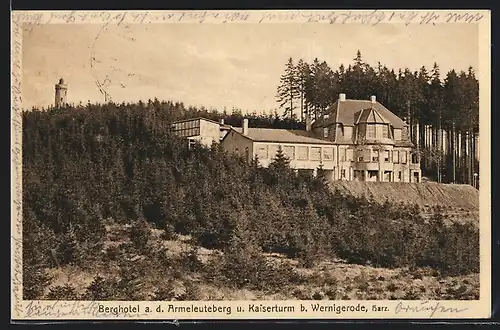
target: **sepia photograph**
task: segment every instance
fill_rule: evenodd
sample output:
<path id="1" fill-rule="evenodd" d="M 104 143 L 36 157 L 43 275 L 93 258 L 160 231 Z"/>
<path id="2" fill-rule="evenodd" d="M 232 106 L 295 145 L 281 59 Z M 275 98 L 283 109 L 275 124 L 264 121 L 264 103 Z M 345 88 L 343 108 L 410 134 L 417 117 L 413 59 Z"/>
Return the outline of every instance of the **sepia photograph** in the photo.
<path id="1" fill-rule="evenodd" d="M 51 23 L 29 22 L 22 24 L 20 132 L 22 141 L 22 301 L 180 301 L 247 301 L 246 312 L 263 311 L 277 301 L 332 301 L 331 305 L 316 305 L 319 311 L 337 310 L 333 302 L 352 301 L 479 301 L 481 281 L 480 226 L 480 176 L 480 148 L 480 90 L 485 87 L 480 80 L 479 24 L 463 23 L 410 24 L 381 22 L 377 24 L 312 24 L 291 21 L 219 24 L 187 22 L 138 24 L 137 15 L 106 24 L 67 24 L 56 15 Z M 286 312 L 286 305 L 279 305 L 272 312 Z M 369 312 L 390 311 L 373 305 Z M 399 310 L 414 308 L 399 303 Z"/>

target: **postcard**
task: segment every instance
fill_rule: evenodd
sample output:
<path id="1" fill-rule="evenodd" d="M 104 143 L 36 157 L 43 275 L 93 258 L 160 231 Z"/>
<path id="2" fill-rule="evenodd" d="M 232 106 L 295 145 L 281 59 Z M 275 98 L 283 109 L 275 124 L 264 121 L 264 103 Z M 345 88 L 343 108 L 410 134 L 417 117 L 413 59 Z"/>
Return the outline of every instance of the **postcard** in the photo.
<path id="1" fill-rule="evenodd" d="M 78 320 L 313 319 L 431 319 L 486 318 L 491 314 L 490 121 L 490 11 L 481 10 L 276 10 L 198 11 L 16 11 L 11 13 L 11 229 L 11 320 Z"/>

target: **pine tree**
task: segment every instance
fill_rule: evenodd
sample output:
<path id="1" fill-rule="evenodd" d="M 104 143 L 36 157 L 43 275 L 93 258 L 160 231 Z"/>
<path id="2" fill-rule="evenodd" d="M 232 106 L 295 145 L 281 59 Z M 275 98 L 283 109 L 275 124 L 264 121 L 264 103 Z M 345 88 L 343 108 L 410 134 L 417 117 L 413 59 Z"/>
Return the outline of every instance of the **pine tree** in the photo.
<path id="1" fill-rule="evenodd" d="M 441 182 L 442 178 L 441 174 L 442 158 L 442 109 L 443 105 L 442 98 L 442 84 L 440 79 L 440 75 L 439 66 L 435 62 L 433 68 L 431 72 L 430 95 L 430 106 L 434 117 L 433 124 L 435 128 L 434 131 L 434 137 L 432 143 L 432 148 L 436 157 L 436 165 L 437 181 Z"/>
<path id="2" fill-rule="evenodd" d="M 288 157 L 284 153 L 280 146 L 277 151 L 276 155 L 271 162 L 266 170 L 267 175 L 265 176 L 268 178 L 267 183 L 270 184 L 277 184 L 285 186 L 290 182 L 288 182 L 289 178 L 293 177 L 293 170 L 290 166 L 290 161 Z"/>
<path id="3" fill-rule="evenodd" d="M 370 95 L 366 82 L 365 75 L 368 65 L 363 62 L 362 56 L 360 51 L 358 49 L 356 56 L 353 60 L 354 60 L 354 65 L 349 65 L 346 71 L 342 80 L 342 91 L 349 95 L 349 98 L 356 99 L 367 99 Z"/>
<path id="4" fill-rule="evenodd" d="M 276 155 L 273 159 L 269 166 L 269 167 L 278 172 L 281 171 L 285 171 L 290 168 L 290 160 L 284 153 L 281 147 L 279 145 Z"/>
<path id="5" fill-rule="evenodd" d="M 450 165 L 449 167 L 452 173 L 449 174 L 452 182 L 456 181 L 456 159 L 460 158 L 460 154 L 455 150 L 457 146 L 456 136 L 457 118 L 459 122 L 460 127 L 460 117 L 463 112 L 464 106 L 464 98 L 463 87 L 459 78 L 454 70 L 448 72 L 444 81 L 443 91 L 444 113 L 445 121 L 448 127 L 451 127 L 451 141 L 448 142 L 450 154 L 451 154 Z"/>
<path id="6" fill-rule="evenodd" d="M 304 121 L 304 113 L 307 112 L 308 106 L 308 100 L 306 96 L 309 93 L 313 83 L 311 75 L 311 70 L 308 64 L 301 59 L 300 59 L 297 65 L 297 78 L 299 94 L 300 104 L 300 122 Z"/>
<path id="7" fill-rule="evenodd" d="M 300 95 L 299 88 L 297 80 L 297 70 L 293 63 L 293 59 L 290 57 L 287 62 L 285 68 L 285 73 L 281 76 L 280 81 L 280 85 L 278 86 L 276 98 L 280 108 L 284 108 L 284 117 L 294 118 L 294 112 L 296 108 L 295 101 Z"/>

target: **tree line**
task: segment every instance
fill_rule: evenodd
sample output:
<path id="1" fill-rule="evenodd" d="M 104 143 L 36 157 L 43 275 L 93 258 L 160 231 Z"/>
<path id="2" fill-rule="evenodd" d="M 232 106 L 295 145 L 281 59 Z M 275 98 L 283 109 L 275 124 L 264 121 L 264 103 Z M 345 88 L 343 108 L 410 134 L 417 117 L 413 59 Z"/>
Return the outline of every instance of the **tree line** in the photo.
<path id="1" fill-rule="evenodd" d="M 283 154 L 279 154 L 269 168 L 262 168 L 255 161 L 249 165 L 243 158 L 227 153 L 216 144 L 209 148 L 198 145 L 190 148 L 186 142 L 169 133 L 169 121 L 187 116 L 207 115 L 204 109 L 186 108 L 181 104 L 154 100 L 146 103 L 69 106 L 55 109 L 27 111 L 23 113 L 23 239 L 24 290 L 27 297 L 37 297 L 47 280 L 46 268 L 70 264 L 85 267 L 104 259 L 108 249 L 105 245 L 106 222 L 141 227 L 140 223 L 148 223 L 168 234 L 177 233 L 190 235 L 198 244 L 207 248 L 234 251 L 235 236 L 240 244 L 252 244 L 251 250 L 280 252 L 309 264 L 324 256 L 339 256 L 353 263 L 370 263 L 386 267 L 427 266 L 447 274 L 462 274 L 479 271 L 479 250 L 478 228 L 470 224 L 444 225 L 442 214 L 436 213 L 434 221 L 426 222 L 420 217 L 418 207 L 387 204 L 380 205 L 367 200 L 344 196 L 327 188 L 321 176 L 295 175 Z M 132 240 L 141 247 L 141 230 L 136 230 Z M 286 125 L 279 119 L 261 120 L 269 125 Z"/>
<path id="2" fill-rule="evenodd" d="M 374 94 L 377 100 L 409 124 L 409 131 L 412 142 L 418 147 L 423 166 L 423 174 L 431 177 L 439 182 L 474 183 L 474 174 L 479 172 L 478 160 L 475 156 L 477 137 L 479 133 L 479 84 L 472 66 L 466 71 L 451 70 L 443 77 L 436 62 L 430 70 L 423 65 L 417 72 L 407 68 L 394 70 L 378 62 L 376 67 L 371 66 L 363 61 L 361 53 L 358 51 L 352 63 L 346 67 L 342 64 L 335 72 L 326 62 L 315 58 L 312 63 L 307 63 L 303 59 L 295 60 L 289 57 L 277 88 L 276 100 L 283 111 L 283 116 L 303 123 L 307 114 L 314 120 L 328 112 L 328 108 L 336 101 L 340 93 L 345 93 L 347 98 L 367 100 Z"/>

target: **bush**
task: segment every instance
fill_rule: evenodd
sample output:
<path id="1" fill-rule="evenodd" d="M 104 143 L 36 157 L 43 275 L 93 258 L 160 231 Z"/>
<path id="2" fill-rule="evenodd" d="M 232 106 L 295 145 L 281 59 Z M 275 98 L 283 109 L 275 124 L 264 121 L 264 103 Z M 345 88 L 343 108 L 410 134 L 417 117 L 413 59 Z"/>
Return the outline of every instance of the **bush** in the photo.
<path id="1" fill-rule="evenodd" d="M 118 281 L 114 278 L 105 278 L 99 275 L 96 275 L 93 280 L 91 284 L 87 287 L 83 297 L 85 300 L 102 301 L 106 301 L 117 300 L 118 292 Z"/>
<path id="2" fill-rule="evenodd" d="M 26 259 L 23 262 L 23 299 L 28 300 L 36 300 L 41 299 L 43 295 L 46 288 L 50 285 L 52 278 L 48 274 L 44 267 L 37 263 Z"/>
<path id="3" fill-rule="evenodd" d="M 221 275 L 225 277 L 227 281 L 238 288 L 248 287 L 249 288 L 259 288 L 263 285 L 262 280 L 264 280 L 268 269 L 267 266 L 267 262 L 259 247 L 249 242 L 243 242 L 235 239 L 226 250 L 222 259 L 222 264 Z"/>
<path id="4" fill-rule="evenodd" d="M 140 220 L 132 224 L 130 231 L 130 239 L 135 248 L 139 251 L 143 252 L 143 254 L 149 253 L 148 244 L 149 246 L 151 235 L 151 229 L 149 224 L 144 220 Z"/>
<path id="5" fill-rule="evenodd" d="M 145 275 L 146 268 L 149 266 L 145 263 L 141 262 L 138 258 L 134 260 L 122 260 L 120 266 L 119 276 L 119 280 L 116 287 L 117 291 L 117 300 L 127 300 L 138 301 L 147 299 L 146 293 L 143 291 Z"/>
<path id="6" fill-rule="evenodd" d="M 75 265 L 81 265 L 85 258 L 84 254 L 83 254 L 76 236 L 74 230 L 69 230 L 68 232 L 64 233 L 59 236 L 59 243 L 57 249 L 58 262 L 62 265 L 70 264 Z"/>
<path id="7" fill-rule="evenodd" d="M 175 288 L 173 280 L 168 280 L 164 287 L 162 286 L 156 289 L 153 295 L 152 299 L 156 301 L 170 301 L 175 299 L 176 295 Z"/>
<path id="8" fill-rule="evenodd" d="M 58 286 L 50 288 L 50 292 L 47 295 L 47 299 L 52 300 L 76 300 L 80 299 L 78 294 L 73 286 L 69 284 L 64 284 L 66 285 Z"/>
<path id="9" fill-rule="evenodd" d="M 180 261 L 183 269 L 187 270 L 189 272 L 195 272 L 200 271 L 202 270 L 204 266 L 200 259 L 199 258 L 198 253 L 198 249 L 196 246 L 192 246 L 189 251 L 183 251 L 180 257 Z"/>
<path id="10" fill-rule="evenodd" d="M 196 283 L 189 282 L 185 284 L 185 292 L 182 294 L 178 296 L 176 300 L 183 301 L 194 301 L 201 300 L 203 297 L 201 290 L 199 287 Z"/>
<path id="11" fill-rule="evenodd" d="M 177 233 L 175 232 L 175 228 L 173 225 L 169 224 L 164 224 L 162 229 L 163 229 L 161 236 L 161 239 L 166 240 L 173 240 L 177 238 Z"/>
<path id="12" fill-rule="evenodd" d="M 214 249 L 227 250 L 227 260 L 220 265 L 221 272 L 242 285 L 263 281 L 270 283 L 277 270 L 259 255 L 261 251 L 282 253 L 299 260 L 302 266 L 311 267 L 324 256 L 338 256 L 350 262 L 386 267 L 428 266 L 447 276 L 479 272 L 479 230 L 473 226 L 459 224 L 443 226 L 443 209 L 436 208 L 433 222 L 424 222 L 417 207 L 386 203 L 380 205 L 370 200 L 348 196 L 329 190 L 322 180 L 295 174 L 281 150 L 269 168 L 261 168 L 255 160 L 250 164 L 240 157 L 236 157 L 217 148 L 187 147 L 184 140 L 170 134 L 168 123 L 178 119 L 201 115 L 219 119 L 219 115 L 169 102 L 152 101 L 147 103 L 91 105 L 23 112 L 23 240 L 23 249 L 27 249 L 29 263 L 33 276 L 25 279 L 27 296 L 39 296 L 46 284 L 44 269 L 55 266 L 57 262 L 91 268 L 102 258 L 118 260 L 140 254 L 152 256 L 150 222 L 163 229 L 162 239 L 174 239 L 177 233 L 190 234 L 197 243 Z M 132 225 L 129 236 L 133 250 L 117 255 L 110 249 L 107 256 L 100 255 L 105 234 L 103 219 L 109 217 L 124 225 Z M 290 127 L 280 119 L 255 117 L 255 124 L 270 127 Z M 239 238 L 248 245 L 234 248 L 233 237 L 238 235 L 239 226 L 244 227 L 244 234 Z M 229 122 L 240 120 L 241 114 L 226 116 Z M 195 261 L 188 269 L 205 272 Z M 55 260 L 49 260 L 53 249 L 57 252 Z M 278 275 L 280 279 L 286 282 L 284 275 Z"/>
<path id="13" fill-rule="evenodd" d="M 35 218 L 33 213 L 29 211 L 29 208 L 24 208 L 23 227 L 23 258 L 22 263 L 23 273 L 23 299 L 28 300 L 32 300 L 41 299 L 44 294 L 45 290 L 50 284 L 52 280 L 47 271 L 48 267 L 53 265 L 57 260 L 50 256 L 54 255 L 51 248 L 55 246 L 55 234 Z"/>

